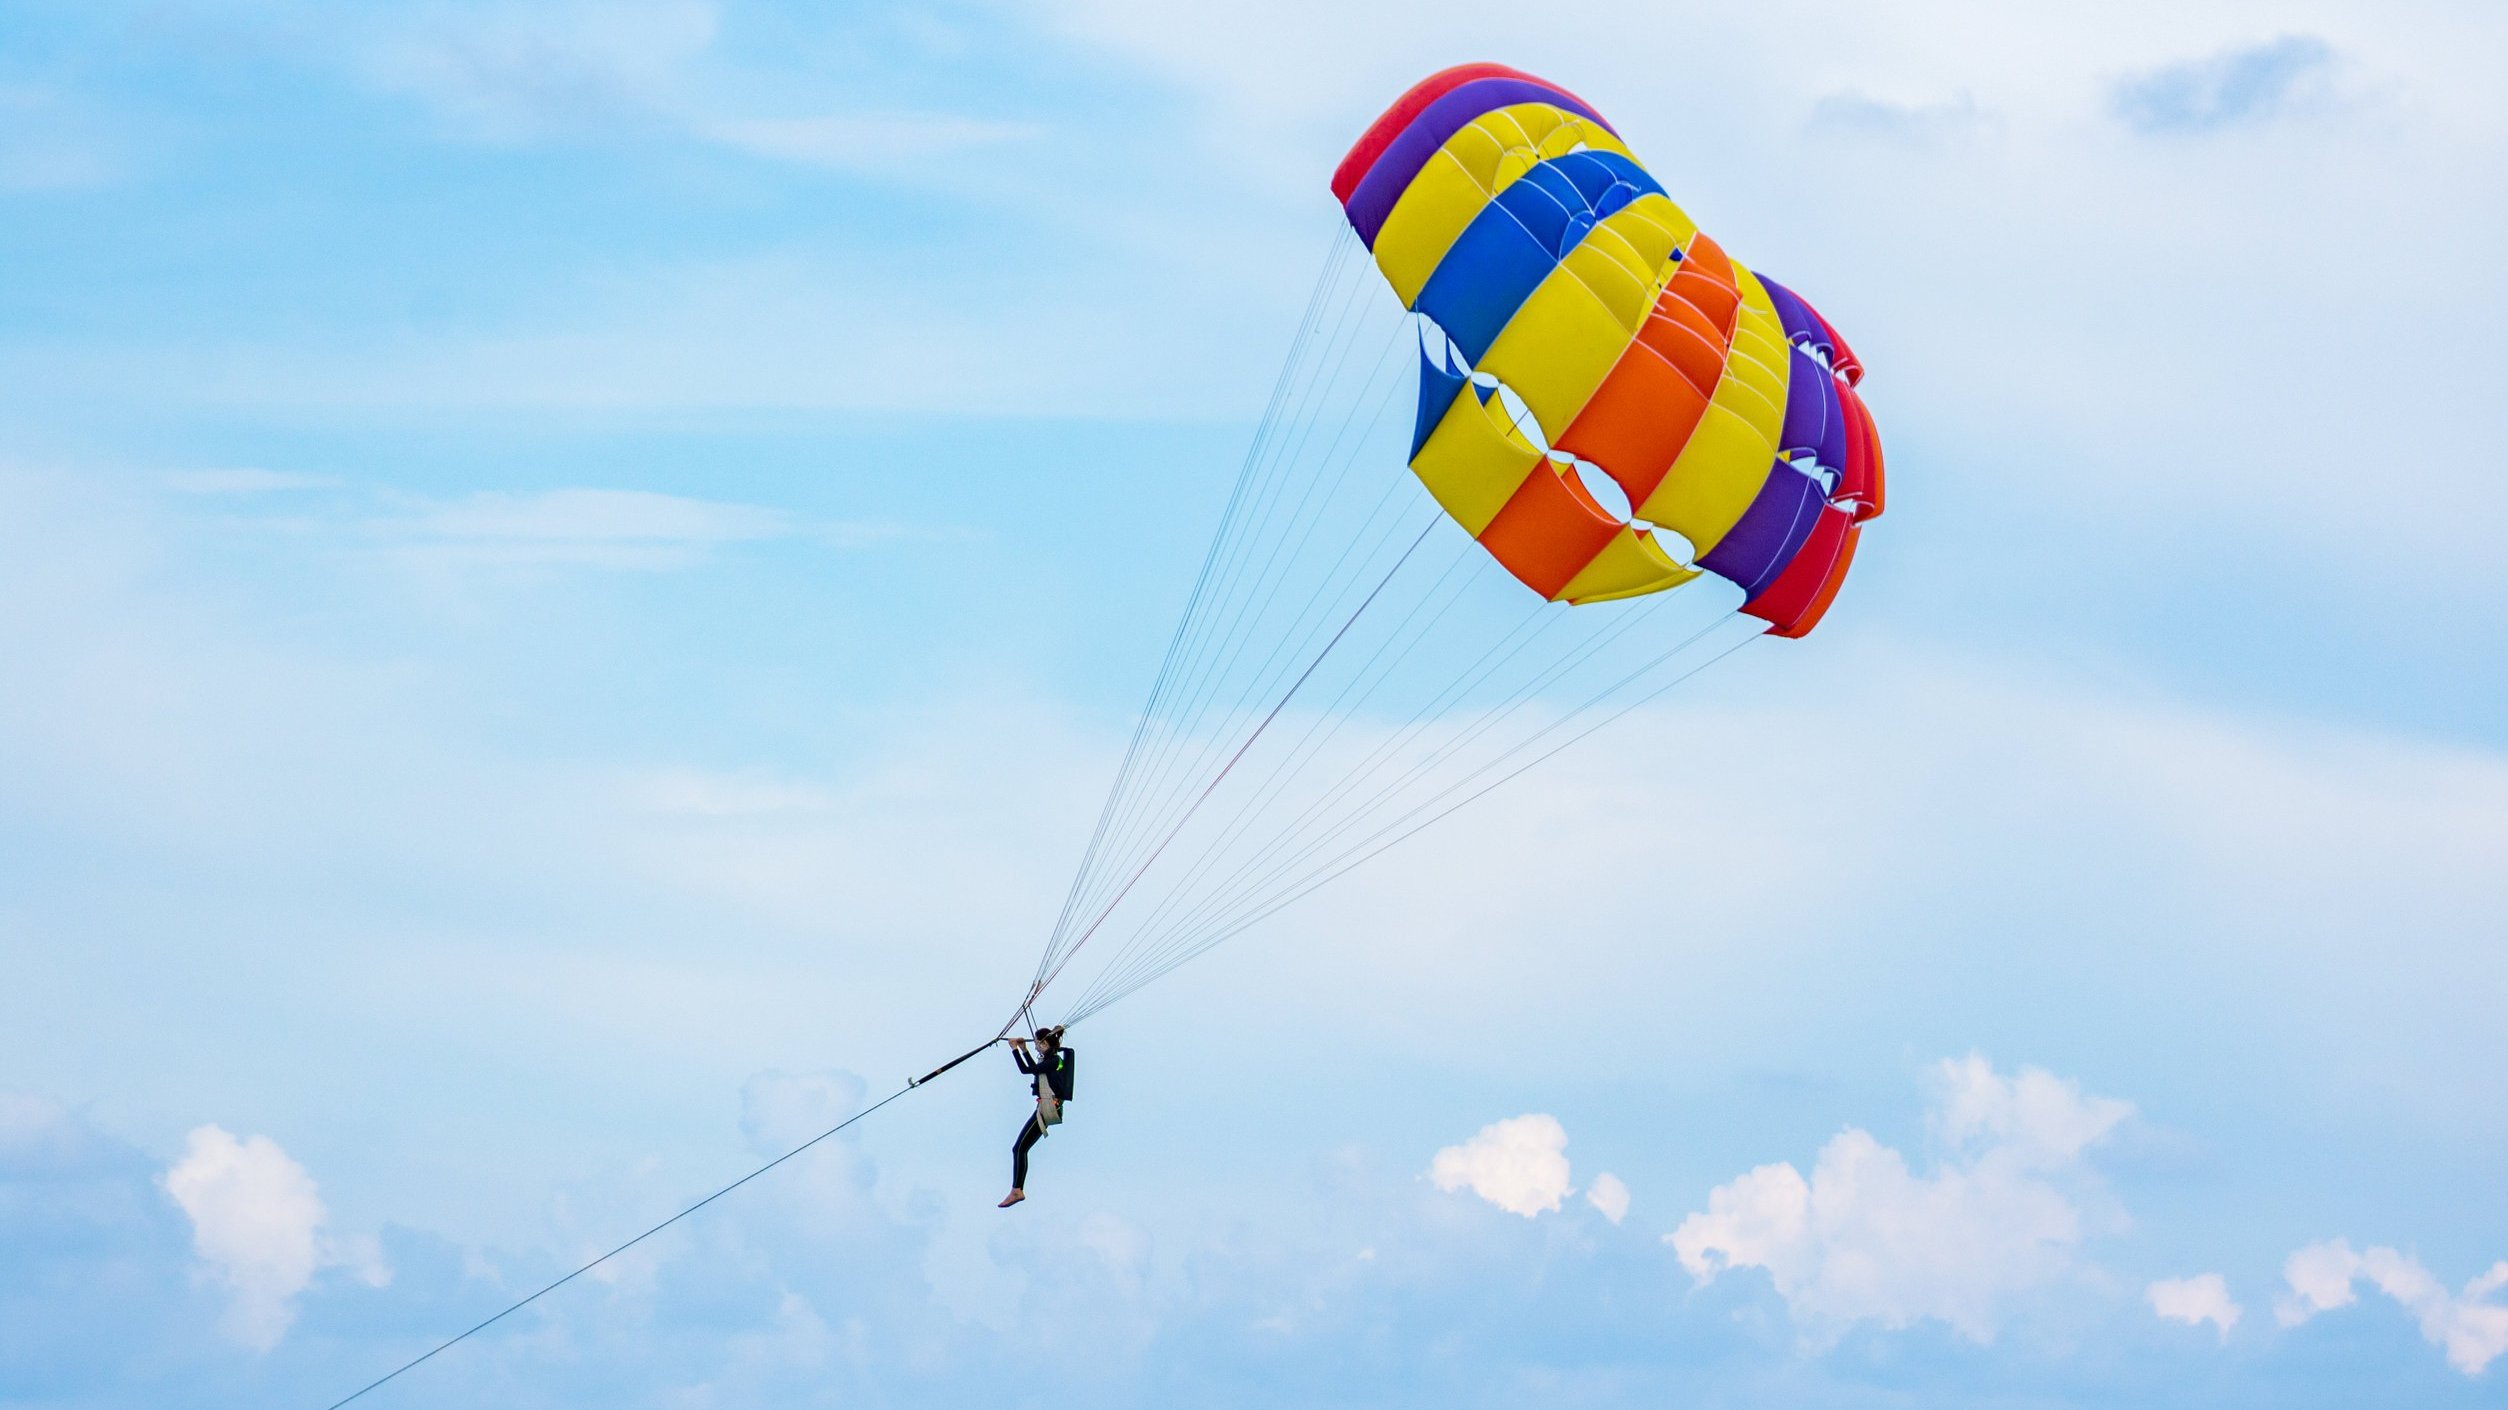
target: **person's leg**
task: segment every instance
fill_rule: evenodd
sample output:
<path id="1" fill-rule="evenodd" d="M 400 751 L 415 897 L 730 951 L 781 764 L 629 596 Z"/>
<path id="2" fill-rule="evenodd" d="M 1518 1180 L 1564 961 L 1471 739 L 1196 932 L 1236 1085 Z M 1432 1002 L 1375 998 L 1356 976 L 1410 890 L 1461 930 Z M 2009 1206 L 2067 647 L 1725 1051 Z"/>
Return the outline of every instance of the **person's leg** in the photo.
<path id="1" fill-rule="evenodd" d="M 1045 1132 L 1041 1122 L 1032 1114 L 1022 1128 L 1013 1148 L 1013 1190 L 1023 1190 L 1029 1162 L 1029 1153 L 1035 1144 L 1044 1137 Z"/>

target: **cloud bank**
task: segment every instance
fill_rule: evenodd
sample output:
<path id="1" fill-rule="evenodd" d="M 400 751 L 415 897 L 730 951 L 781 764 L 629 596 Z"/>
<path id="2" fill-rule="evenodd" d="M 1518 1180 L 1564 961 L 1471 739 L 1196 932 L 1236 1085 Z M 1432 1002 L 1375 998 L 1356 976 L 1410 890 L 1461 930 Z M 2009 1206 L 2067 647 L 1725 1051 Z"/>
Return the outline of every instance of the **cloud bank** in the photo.
<path id="1" fill-rule="evenodd" d="M 2283 1267 L 2288 1294 L 2277 1303 L 2276 1315 L 2284 1327 L 2295 1327 L 2323 1313 L 2351 1305 L 2356 1301 L 2355 1283 L 2362 1280 L 2415 1316 L 2425 1340 L 2442 1349 L 2449 1364 L 2468 1376 L 2479 1374 L 2508 1349 L 2508 1306 L 2493 1297 L 2508 1286 L 2508 1259 L 2499 1262 L 2452 1294 L 2417 1258 L 2383 1245 L 2355 1252 L 2344 1239 L 2311 1244 L 2291 1254 Z"/>
<path id="2" fill-rule="evenodd" d="M 1901 1154 L 1860 1129 L 1843 1130 L 1823 1147 L 1808 1178 L 1789 1162 L 1761 1166 L 1710 1192 L 1707 1210 L 1691 1214 L 1666 1240 L 1699 1285 L 1739 1268 L 1764 1269 L 1805 1334 L 1818 1344 L 1862 1321 L 1896 1329 L 1931 1318 L 1978 1342 L 1991 1341 L 2017 1296 L 2071 1274 L 2092 1217 L 2077 1191 L 2090 1181 L 2084 1156 L 2133 1112 L 2128 1102 L 2085 1096 L 2077 1085 L 2033 1067 L 2005 1077 L 1980 1056 L 1938 1063 L 1929 1121 L 1945 1154 L 1921 1174 Z"/>

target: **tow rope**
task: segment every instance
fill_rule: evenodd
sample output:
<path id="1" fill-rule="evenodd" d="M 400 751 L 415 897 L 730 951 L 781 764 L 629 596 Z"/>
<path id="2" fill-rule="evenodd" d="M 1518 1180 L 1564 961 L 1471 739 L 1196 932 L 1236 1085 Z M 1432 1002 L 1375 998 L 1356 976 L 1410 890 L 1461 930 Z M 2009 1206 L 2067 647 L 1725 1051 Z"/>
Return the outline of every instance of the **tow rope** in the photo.
<path id="1" fill-rule="evenodd" d="M 325 1410 L 339 1410 L 596 1268 L 781 1165 L 815 1147 L 910 1092 L 979 1055 L 1004 1039 L 997 1036 L 946 1062 L 849 1117 L 779 1155 L 580 1266 L 325 1407 Z"/>

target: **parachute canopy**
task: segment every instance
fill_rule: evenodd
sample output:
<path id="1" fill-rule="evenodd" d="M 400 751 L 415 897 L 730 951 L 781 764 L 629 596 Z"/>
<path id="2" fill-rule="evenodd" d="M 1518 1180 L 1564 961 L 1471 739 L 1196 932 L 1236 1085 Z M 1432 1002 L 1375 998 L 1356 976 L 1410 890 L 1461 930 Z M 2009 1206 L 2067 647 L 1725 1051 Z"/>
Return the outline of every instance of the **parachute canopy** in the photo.
<path id="1" fill-rule="evenodd" d="M 1367 129 L 1334 174 L 1333 191 L 1393 292 L 1444 336 L 1423 341 L 1410 467 L 1442 508 L 1514 576 L 1547 599 L 1582 604 L 1664 591 L 1711 572 L 1736 584 L 1772 635 L 1801 637 L 1820 620 L 1843 583 L 1863 521 L 1882 512 L 1880 438 L 1855 388 L 1862 366 L 1809 302 L 1732 258 L 1687 217 L 1593 107 L 1560 87 L 1496 64 L 1448 68 L 1410 89 Z M 1630 507 L 1618 513 L 1596 494 L 1608 484 Z"/>

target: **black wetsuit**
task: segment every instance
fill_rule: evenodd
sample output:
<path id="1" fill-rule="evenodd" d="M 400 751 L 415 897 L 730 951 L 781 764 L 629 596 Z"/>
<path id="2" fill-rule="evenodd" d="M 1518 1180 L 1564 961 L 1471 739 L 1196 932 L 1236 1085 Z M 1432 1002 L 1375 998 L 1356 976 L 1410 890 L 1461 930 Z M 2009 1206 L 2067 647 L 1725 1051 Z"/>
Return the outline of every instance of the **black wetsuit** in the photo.
<path id="1" fill-rule="evenodd" d="M 1014 1048 L 1013 1055 L 1019 1071 L 1032 1076 L 1031 1089 L 1040 1098 L 1050 1089 L 1058 1101 L 1067 1102 L 1072 1098 L 1074 1065 L 1072 1049 L 1065 1045 L 1032 1057 L 1025 1051 Z M 1023 1125 L 1013 1147 L 1013 1188 L 1023 1190 L 1031 1148 L 1048 1134 L 1040 1114 L 1032 1112 Z"/>

